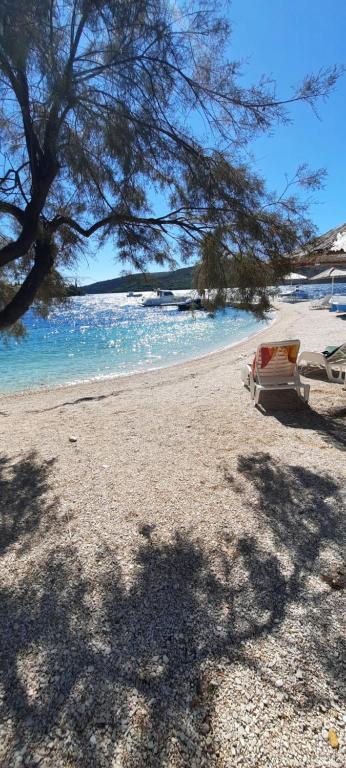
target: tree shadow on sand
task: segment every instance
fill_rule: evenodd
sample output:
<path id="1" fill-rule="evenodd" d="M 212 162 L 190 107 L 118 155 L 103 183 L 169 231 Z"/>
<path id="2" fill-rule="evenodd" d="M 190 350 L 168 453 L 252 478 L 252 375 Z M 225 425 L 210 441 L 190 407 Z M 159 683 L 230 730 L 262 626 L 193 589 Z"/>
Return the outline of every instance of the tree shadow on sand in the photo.
<path id="1" fill-rule="evenodd" d="M 168 766 L 174 758 L 180 766 L 190 766 L 192 752 L 198 765 L 213 765 L 214 744 L 211 724 L 218 681 L 218 664 L 251 664 L 245 645 L 278 630 L 291 603 L 306 604 L 305 578 L 320 555 L 322 544 L 336 542 L 340 534 L 339 487 L 331 478 L 318 476 L 299 467 L 282 467 L 265 453 L 239 458 L 239 475 L 248 479 L 257 493 L 259 510 L 276 540 L 272 551 L 253 536 L 235 540 L 232 534 L 221 535 L 217 557 L 205 541 L 197 541 L 187 532 L 173 532 L 170 542 L 160 542 L 156 529 L 149 523 L 140 530 L 144 543 L 137 549 L 131 579 L 125 580 L 117 552 L 102 546 L 102 556 L 89 572 L 73 539 L 24 563 L 22 576 L 12 585 L 7 578 L 1 590 L 1 615 L 0 630 L 3 696 L 1 722 L 6 723 L 2 736 L 7 755 L 2 762 L 3 767 L 12 766 L 25 748 L 25 765 L 30 768 L 45 754 L 44 766 L 113 766 L 125 764 L 130 768 Z M 36 482 L 36 496 L 32 498 L 36 529 L 40 518 L 46 519 L 45 482 Z M 19 508 L 24 491 L 13 473 L 13 509 Z M 294 565 L 291 575 L 285 574 L 280 556 L 283 547 Z M 26 535 L 32 529 L 27 524 L 22 533 Z"/>
<path id="2" fill-rule="evenodd" d="M 271 414 L 286 427 L 308 430 L 315 432 L 319 435 L 330 445 L 342 451 L 346 451 L 346 406 L 332 407 L 324 414 L 318 413 L 307 406 L 298 412 L 290 411 L 276 411 Z"/>
<path id="3" fill-rule="evenodd" d="M 296 392 L 291 390 L 286 392 L 262 392 L 259 405 L 257 407 L 265 418 L 267 416 L 275 418 L 286 427 L 307 430 L 317 434 L 328 444 L 341 451 L 346 451 L 346 406 L 343 398 L 326 409 L 324 413 L 315 410 L 307 403 L 303 402 Z M 336 385 L 335 394 L 339 395 L 342 389 Z"/>
<path id="4" fill-rule="evenodd" d="M 329 613 L 325 591 L 311 587 L 311 578 L 319 582 L 326 567 L 330 569 L 330 560 L 345 566 L 342 560 L 345 538 L 345 495 L 342 483 L 326 473 L 316 473 L 303 466 L 279 462 L 267 453 L 260 452 L 255 454 L 240 456 L 238 460 L 238 471 L 250 481 L 257 494 L 256 512 L 259 516 L 259 522 L 264 521 L 273 536 L 273 544 L 277 557 L 289 557 L 290 575 L 284 581 L 284 593 L 283 598 L 286 608 L 290 602 L 304 606 L 304 620 L 310 627 L 311 652 L 324 667 L 331 684 L 335 681 L 339 683 L 343 678 L 344 639 L 334 631 L 333 615 Z M 276 589 L 280 591 L 280 580 Z M 329 558 L 329 566 L 325 561 Z"/>
<path id="5" fill-rule="evenodd" d="M 45 505 L 44 514 L 42 508 L 42 498 L 49 489 L 49 474 L 54 463 L 54 459 L 41 463 L 34 451 L 22 458 L 12 460 L 5 456 L 0 456 L 0 557 L 14 542 L 19 542 L 21 546 L 32 543 L 32 536 L 39 527 L 43 531 L 44 527 L 50 525 L 50 519 L 55 504 Z"/>

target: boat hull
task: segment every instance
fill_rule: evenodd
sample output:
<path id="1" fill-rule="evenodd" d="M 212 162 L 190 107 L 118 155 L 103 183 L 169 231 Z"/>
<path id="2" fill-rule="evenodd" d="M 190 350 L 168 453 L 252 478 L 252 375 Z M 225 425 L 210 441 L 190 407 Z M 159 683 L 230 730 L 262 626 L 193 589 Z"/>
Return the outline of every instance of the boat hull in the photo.
<path id="1" fill-rule="evenodd" d="M 177 303 L 176 300 L 162 300 L 154 298 L 147 298 L 149 299 L 145 299 L 142 303 L 143 307 L 153 307 L 166 306 L 173 305 Z"/>

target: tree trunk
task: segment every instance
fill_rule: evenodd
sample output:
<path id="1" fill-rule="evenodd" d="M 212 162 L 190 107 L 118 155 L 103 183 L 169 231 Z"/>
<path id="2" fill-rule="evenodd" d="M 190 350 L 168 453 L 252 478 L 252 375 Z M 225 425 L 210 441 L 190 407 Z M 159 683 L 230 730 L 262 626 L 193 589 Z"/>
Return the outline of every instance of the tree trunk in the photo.
<path id="1" fill-rule="evenodd" d="M 58 172 L 59 168 L 58 163 L 52 161 L 40 174 L 35 191 L 31 199 L 22 213 L 22 230 L 17 240 L 8 243 L 0 249 L 0 267 L 3 267 L 21 257 L 25 256 L 36 239 L 40 216 L 43 209 L 52 184 Z"/>
<path id="2" fill-rule="evenodd" d="M 54 263 L 54 250 L 52 246 L 52 241 L 41 239 L 36 241 L 35 246 L 35 253 L 34 264 L 32 268 L 21 286 L 13 298 L 4 308 L 0 310 L 0 331 L 7 329 L 16 323 L 25 313 L 29 308 L 34 300 L 40 287 L 49 273 Z"/>

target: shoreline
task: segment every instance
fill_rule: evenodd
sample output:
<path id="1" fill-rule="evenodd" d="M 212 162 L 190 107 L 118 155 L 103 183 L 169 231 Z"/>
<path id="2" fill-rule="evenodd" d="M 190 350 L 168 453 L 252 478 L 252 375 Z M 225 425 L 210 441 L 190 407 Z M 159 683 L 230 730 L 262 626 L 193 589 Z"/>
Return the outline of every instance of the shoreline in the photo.
<path id="1" fill-rule="evenodd" d="M 142 370 L 138 370 L 131 372 L 117 373 L 119 374 L 112 373 L 64 383 L 38 386 L 21 390 L 16 390 L 0 391 L 0 398 L 11 397 L 20 397 L 37 393 L 46 393 L 52 391 L 59 391 L 62 389 L 70 389 L 81 386 L 100 383 L 110 381 L 121 380 L 137 376 L 141 376 L 159 371 L 166 370 L 204 359 L 222 353 L 239 345 L 247 342 L 270 329 L 276 323 L 280 310 L 280 306 L 275 305 L 270 311 L 274 316 L 268 323 L 265 328 L 260 329 L 253 332 L 243 338 L 219 348 L 206 352 L 195 357 L 191 357 L 178 361 Z"/>

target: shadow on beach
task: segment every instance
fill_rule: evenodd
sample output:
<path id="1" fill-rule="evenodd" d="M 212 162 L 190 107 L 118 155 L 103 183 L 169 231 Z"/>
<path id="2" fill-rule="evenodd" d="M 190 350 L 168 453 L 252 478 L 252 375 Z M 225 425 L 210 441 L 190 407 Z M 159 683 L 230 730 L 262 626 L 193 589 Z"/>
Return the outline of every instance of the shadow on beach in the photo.
<path id="1" fill-rule="evenodd" d="M 173 532 L 170 542 L 160 542 L 156 528 L 148 523 L 141 526 L 142 543 L 136 550 L 131 579 L 125 582 L 117 551 L 103 546 L 90 574 L 73 537 L 56 543 L 57 516 L 46 500 L 50 466 L 40 467 L 34 454 L 11 465 L 1 460 L 0 491 L 4 538 L 1 553 L 9 556 L 6 575 L 2 580 L 0 633 L 3 697 L 1 701 L 2 745 L 9 755 L 1 761 L 5 768 L 24 756 L 23 763 L 30 768 L 44 758 L 44 766 L 122 766 L 121 756 L 126 754 L 126 765 L 136 767 L 169 765 L 173 754 L 180 766 L 191 766 L 192 751 L 197 765 L 216 765 L 217 744 L 211 726 L 219 682 L 218 669 L 238 664 L 256 669 L 257 662 L 250 653 L 254 643 L 278 631 L 292 604 L 304 608 L 304 620 L 311 633 L 311 653 L 332 685 L 340 673 L 335 660 L 335 647 L 342 639 L 331 637 L 332 625 L 323 611 L 324 591 L 309 592 L 306 581 L 318 566 L 325 547 L 341 541 L 342 501 L 337 481 L 295 465 L 282 465 L 266 453 L 239 456 L 237 478 L 241 488 L 245 480 L 256 500 L 254 513 L 273 539 L 272 547 L 255 535 L 235 538 L 231 531 L 221 533 L 217 552 L 184 530 Z M 304 707 L 311 707 L 319 695 L 312 679 L 305 691 Z M 17 552 L 16 568 L 20 575 L 11 581 L 11 548 L 26 543 L 26 548 Z M 38 541 L 38 535 L 47 543 L 42 553 Z M 29 558 L 27 539 L 34 536 Z M 286 558 L 291 566 L 285 570 L 282 559 Z M 17 562 L 23 557 L 22 572 Z M 224 481 L 233 484 L 231 474 Z"/>
<path id="2" fill-rule="evenodd" d="M 330 406 L 324 413 L 319 412 L 311 408 L 310 405 L 301 400 L 295 392 L 290 391 L 288 392 L 280 392 L 277 396 L 274 392 L 266 393 L 261 393 L 260 404 L 257 408 L 261 412 L 263 416 L 271 416 L 275 418 L 286 427 L 307 430 L 317 433 L 325 442 L 342 451 L 346 451 L 346 409 L 345 405 Z"/>
<path id="3" fill-rule="evenodd" d="M 318 434 L 325 442 L 341 451 L 346 451 L 346 407 L 340 407 L 330 408 L 329 411 L 323 414 L 313 410 L 308 405 L 298 412 L 292 411 L 278 411 L 272 414 L 285 426 L 291 428 L 296 428 L 305 430 L 309 430 Z"/>
<path id="4" fill-rule="evenodd" d="M 43 509 L 41 500 L 49 488 L 49 474 L 54 463 L 54 459 L 41 463 L 35 452 L 31 452 L 25 458 L 16 461 L 0 455 L 0 556 L 12 545 L 17 542 L 20 548 L 32 545 L 33 534 L 39 529 L 42 536 L 51 523 L 51 519 L 54 514 L 54 502 Z"/>

